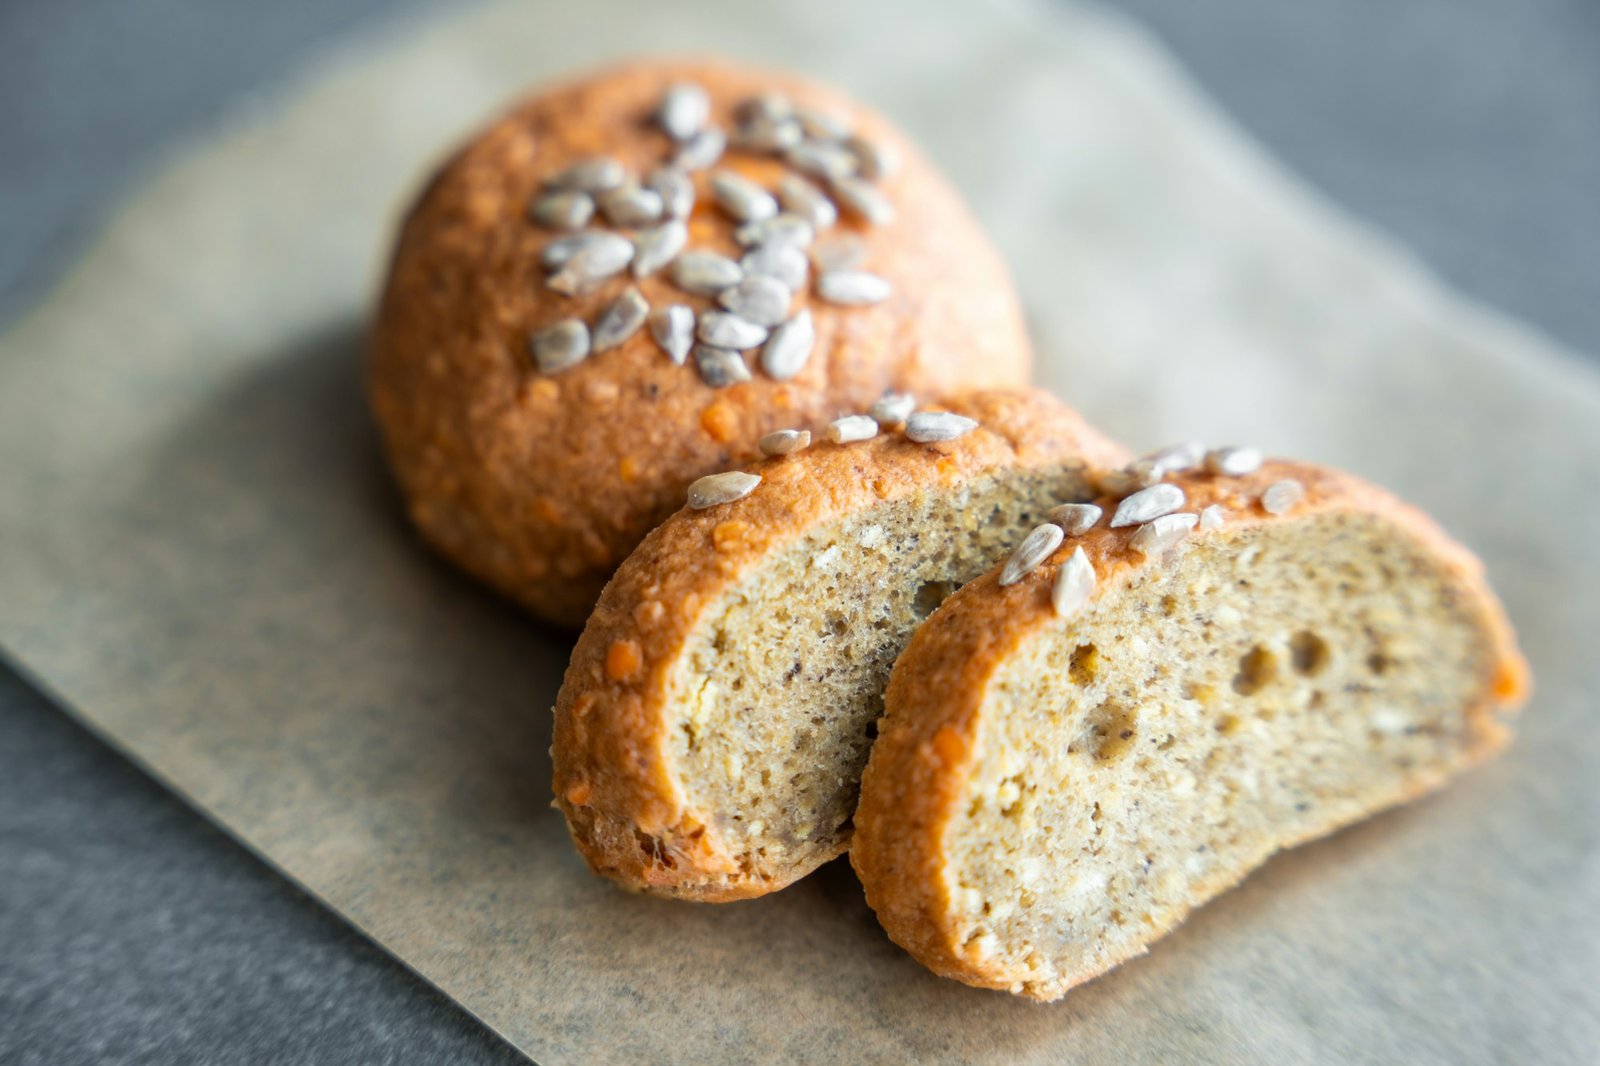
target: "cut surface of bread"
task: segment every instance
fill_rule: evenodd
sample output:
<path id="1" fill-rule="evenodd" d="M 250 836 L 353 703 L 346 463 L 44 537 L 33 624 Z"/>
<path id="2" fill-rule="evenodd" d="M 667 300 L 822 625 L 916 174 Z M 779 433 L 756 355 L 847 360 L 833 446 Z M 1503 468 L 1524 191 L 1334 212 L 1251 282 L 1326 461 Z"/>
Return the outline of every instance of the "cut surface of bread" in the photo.
<path id="1" fill-rule="evenodd" d="M 892 428 L 865 442 L 820 445 L 748 468 L 763 479 L 748 497 L 712 508 L 681 511 L 654 532 L 617 573 L 580 640 L 557 701 L 554 753 L 556 795 L 579 848 L 596 871 L 631 887 L 687 898 L 727 901 L 780 888 L 845 850 L 859 783 L 890 669 L 913 628 L 956 586 L 984 572 L 1053 505 L 1092 496 L 1092 473 L 1120 460 L 1121 452 L 1059 403 L 1037 393 L 988 393 L 950 402 L 945 408 L 976 419 L 980 427 L 955 440 L 919 445 Z"/>
<path id="2" fill-rule="evenodd" d="M 863 785 L 851 858 L 890 936 L 938 973 L 1046 1001 L 1134 955 L 1276 852 L 1428 791 L 1501 747 L 1510 737 L 1503 720 L 1525 695 L 1527 673 L 1477 561 L 1416 512 L 1347 476 L 1302 465 L 1273 463 L 1245 478 L 1185 475 L 1183 513 L 1218 504 L 1227 514 L 1148 558 L 1135 548 L 1140 526 L 1110 529 L 1106 518 L 1082 537 L 1068 537 L 1047 563 L 1008 588 L 988 574 L 950 599 L 913 638 L 894 670 L 881 731 Z M 1080 548 L 1096 579 L 1086 602 L 1058 613 L 1051 598 L 1061 570 Z M 1283 514 L 1266 514 L 1261 497 L 1276 484 L 1291 503 Z"/>

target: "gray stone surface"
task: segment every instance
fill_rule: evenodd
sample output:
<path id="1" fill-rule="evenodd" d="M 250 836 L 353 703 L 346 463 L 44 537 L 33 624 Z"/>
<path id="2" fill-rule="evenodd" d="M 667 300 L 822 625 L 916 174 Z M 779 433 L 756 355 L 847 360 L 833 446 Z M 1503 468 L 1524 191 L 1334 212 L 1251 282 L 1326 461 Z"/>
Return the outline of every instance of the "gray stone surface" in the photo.
<path id="1" fill-rule="evenodd" d="M 217 1062 L 517 1061 L 508 1049 L 52 707 L 8 671 L 0 680 L 0 1062 Z M 1580 0 L 1421 0 L 1380 7 L 1351 1 L 1287 6 L 1259 0 L 1129 0 L 1121 6 L 1157 29 L 1206 88 L 1287 163 L 1349 207 L 1394 233 L 1463 290 L 1518 314 L 1589 353 L 1600 352 L 1600 59 L 1600 6 Z M 239 111 L 330 44 L 405 7 L 371 0 L 290 0 L 269 5 L 207 4 L 196 0 L 11 0 L 0 7 L 7 62 L 0 65 L 0 323 L 10 319 L 54 280 L 117 200 L 176 143 Z"/>

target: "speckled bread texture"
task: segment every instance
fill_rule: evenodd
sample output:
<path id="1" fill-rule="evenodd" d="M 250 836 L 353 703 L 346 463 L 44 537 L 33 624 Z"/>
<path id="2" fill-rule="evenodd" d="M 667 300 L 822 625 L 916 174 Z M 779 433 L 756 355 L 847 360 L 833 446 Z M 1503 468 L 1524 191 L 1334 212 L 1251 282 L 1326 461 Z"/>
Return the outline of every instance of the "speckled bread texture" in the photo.
<path id="1" fill-rule="evenodd" d="M 696 477 L 754 459 L 759 437 L 781 426 L 813 427 L 870 403 L 891 387 L 926 394 L 1027 384 L 1031 360 L 1019 308 L 1002 263 L 950 186 L 899 132 L 877 115 L 839 93 L 788 75 L 709 61 L 640 61 L 551 89 L 527 100 L 472 140 L 438 173 L 404 222 L 371 337 L 368 381 L 371 402 L 411 516 L 427 542 L 461 567 L 556 624 L 580 626 L 610 574 L 646 533 L 681 504 L 685 486 Z M 640 177 L 669 158 L 673 144 L 652 120 L 665 89 L 679 80 L 697 83 L 711 94 L 711 122 L 727 126 L 735 104 L 765 89 L 848 118 L 862 134 L 899 152 L 904 165 L 879 183 L 898 211 L 893 222 L 870 227 L 846 214 L 830 234 L 855 233 L 866 243 L 865 268 L 889 280 L 894 294 L 874 307 L 840 307 L 798 293 L 793 309 L 811 308 L 817 340 L 809 365 L 790 381 L 774 381 L 756 369 L 752 381 L 714 390 L 688 365 L 674 365 L 643 328 L 622 345 L 557 374 L 540 375 L 529 358 L 529 334 L 571 315 L 592 324 L 601 308 L 634 283 L 652 307 L 681 302 L 704 311 L 713 301 L 676 289 L 667 270 L 637 281 L 625 272 L 586 294 L 568 298 L 547 289 L 539 252 L 559 234 L 530 223 L 527 206 L 546 180 L 576 160 L 598 154 L 614 156 Z M 707 172 L 700 171 L 688 246 L 738 256 L 731 220 L 710 201 Z M 720 163 L 771 188 L 785 168 L 777 159 L 731 150 Z"/>
<path id="2" fill-rule="evenodd" d="M 858 777 L 881 706 L 882 686 L 906 636 L 954 582 L 979 575 L 1055 501 L 1091 496 L 1091 472 L 1123 462 L 1124 454 L 1057 401 L 1038 392 L 977 393 L 941 406 L 977 419 L 982 427 L 954 441 L 918 445 L 892 429 L 864 443 L 826 444 L 748 466 L 764 480 L 748 497 L 703 511 L 681 510 L 649 535 L 609 584 L 575 650 L 554 710 L 554 790 L 577 847 L 595 871 L 631 888 L 689 899 L 726 902 L 778 889 L 846 849 Z M 818 818 L 812 832 L 785 836 L 777 826 Z"/>
<path id="3" fill-rule="evenodd" d="M 870 903 L 892 938 L 938 974 L 1047 1001 L 1136 954 L 1274 853 L 1424 793 L 1508 742 L 1507 718 L 1527 696 L 1528 672 L 1478 561 L 1418 512 L 1346 474 L 1276 461 L 1243 478 L 1181 475 L 1190 514 L 1215 503 L 1228 512 L 1221 528 L 1197 529 L 1164 556 L 1147 559 L 1129 547 L 1135 528 L 1109 529 L 1106 518 L 1082 537 L 1069 537 L 1044 565 L 1008 588 L 988 573 L 954 595 L 919 629 L 895 666 L 877 741 L 864 777 L 851 856 Z M 1088 603 L 1060 618 L 1051 603 L 1058 572 L 1080 546 L 1098 577 Z M 1267 514 L 1258 503 L 1265 487 L 1287 478 L 1303 483 L 1306 496 L 1280 517 Z"/>

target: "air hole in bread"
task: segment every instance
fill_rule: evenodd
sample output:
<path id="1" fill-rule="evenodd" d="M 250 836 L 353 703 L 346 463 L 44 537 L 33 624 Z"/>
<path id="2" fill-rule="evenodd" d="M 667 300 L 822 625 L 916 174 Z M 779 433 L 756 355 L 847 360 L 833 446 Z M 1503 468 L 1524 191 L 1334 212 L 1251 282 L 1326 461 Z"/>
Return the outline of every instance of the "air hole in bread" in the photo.
<path id="1" fill-rule="evenodd" d="M 1290 640 L 1291 663 L 1296 672 L 1304 676 L 1313 677 L 1318 675 L 1326 669 L 1330 658 L 1329 644 L 1316 634 L 1308 630 L 1300 630 Z"/>
<path id="2" fill-rule="evenodd" d="M 1271 651 L 1262 645 L 1256 645 L 1240 658 L 1237 671 L 1232 681 L 1232 690 L 1241 695 L 1253 695 L 1259 692 L 1273 680 L 1277 673 L 1277 658 Z"/>

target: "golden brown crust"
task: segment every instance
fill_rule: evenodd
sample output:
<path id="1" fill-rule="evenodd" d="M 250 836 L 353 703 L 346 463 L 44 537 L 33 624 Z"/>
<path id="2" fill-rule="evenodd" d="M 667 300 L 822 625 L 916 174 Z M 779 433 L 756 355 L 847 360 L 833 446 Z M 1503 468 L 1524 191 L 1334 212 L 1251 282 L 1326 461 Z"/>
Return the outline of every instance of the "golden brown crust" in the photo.
<path id="1" fill-rule="evenodd" d="M 783 426 L 815 426 L 870 403 L 890 387 L 937 395 L 958 389 L 1017 386 L 1028 380 L 1030 356 L 1021 316 L 1002 263 L 944 179 L 882 118 L 831 90 L 789 76 L 713 62 L 635 62 L 548 90 L 520 105 L 468 143 L 434 178 L 403 225 L 371 339 L 368 381 L 371 401 L 412 518 L 428 542 L 462 567 L 556 624 L 579 626 L 612 570 L 652 527 L 676 509 L 690 480 L 753 459 L 760 436 Z M 701 311 L 711 302 L 674 288 L 664 272 L 640 281 L 622 275 L 589 294 L 568 298 L 546 289 L 538 253 L 555 234 L 527 222 L 525 207 L 542 182 L 578 157 L 612 154 L 639 177 L 668 157 L 670 141 L 648 120 L 668 84 L 692 80 L 712 95 L 713 121 L 725 125 L 736 102 L 768 88 L 853 119 L 861 133 L 898 149 L 905 164 L 881 184 L 898 209 L 894 222 L 871 228 L 844 218 L 835 232 L 855 232 L 866 242 L 867 268 L 891 280 L 895 295 L 876 307 L 840 308 L 797 296 L 815 315 L 816 347 L 806 370 L 785 383 L 764 377 L 715 391 L 689 366 L 674 366 L 643 329 L 622 346 L 556 375 L 540 375 L 527 357 L 528 334 L 566 316 L 589 320 L 630 283 L 654 306 L 683 302 Z M 689 245 L 726 253 L 735 249 L 730 221 L 709 204 L 702 172 Z M 731 152 L 723 164 L 772 185 L 780 165 L 773 159 Z"/>
<path id="2" fill-rule="evenodd" d="M 1044 564 L 1017 584 L 1001 588 L 994 571 L 960 589 L 921 626 L 895 665 L 885 697 L 886 712 L 863 779 L 850 856 L 870 903 L 890 937 L 935 972 L 982 988 L 1013 989 L 1019 979 L 996 964 L 986 968 L 962 952 L 945 886 L 945 834 L 966 794 L 986 685 L 1005 661 L 1042 628 L 1056 621 L 1050 593 L 1060 567 L 1080 545 L 1096 570 L 1095 599 L 1148 566 L 1160 565 L 1128 547 L 1136 527 L 1112 530 L 1104 520 L 1082 537 L 1071 538 Z M 1192 532 L 1189 538 L 1227 536 L 1265 523 L 1298 521 L 1319 513 L 1351 512 L 1381 515 L 1435 551 L 1478 612 L 1492 651 L 1482 699 L 1467 711 L 1472 762 L 1490 756 L 1510 739 L 1503 720 L 1525 703 L 1532 681 L 1500 604 L 1486 582 L 1481 562 L 1418 510 L 1349 474 L 1301 463 L 1271 461 L 1249 476 L 1233 478 L 1194 474 L 1169 478 L 1186 491 L 1185 512 L 1219 504 L 1229 515 L 1222 529 Z M 1264 489 L 1288 477 L 1303 483 L 1306 496 L 1283 516 L 1269 515 L 1258 504 Z M 1093 972 L 1072 975 L 1075 985 L 1144 950 L 1137 944 Z M 1205 900 L 1238 880 L 1227 875 L 1201 887 L 1195 898 Z M 1419 781 L 1407 800 L 1443 783 L 1444 775 Z M 1053 1000 L 1066 988 L 1024 989 L 1024 994 Z M 1303 839 L 1326 835 L 1347 822 L 1325 826 Z M 1117 501 L 1100 500 L 1109 515 Z"/>
<path id="3" fill-rule="evenodd" d="M 1127 456 L 1069 409 L 1041 391 L 972 394 L 940 406 L 978 419 L 981 428 L 954 442 L 917 445 L 894 431 L 855 445 L 818 444 L 803 452 L 750 465 L 764 479 L 751 496 L 703 511 L 680 510 L 649 535 L 609 583 L 576 647 L 556 703 L 553 754 L 556 804 L 567 816 L 575 843 L 595 871 L 629 886 L 686 898 L 723 901 L 756 896 L 783 886 L 740 870 L 703 813 L 689 809 L 665 759 L 669 682 L 673 669 L 713 603 L 776 549 L 822 524 L 930 485 L 954 485 L 996 468 L 1033 468 L 1076 460 L 1098 470 L 1115 466 Z"/>

